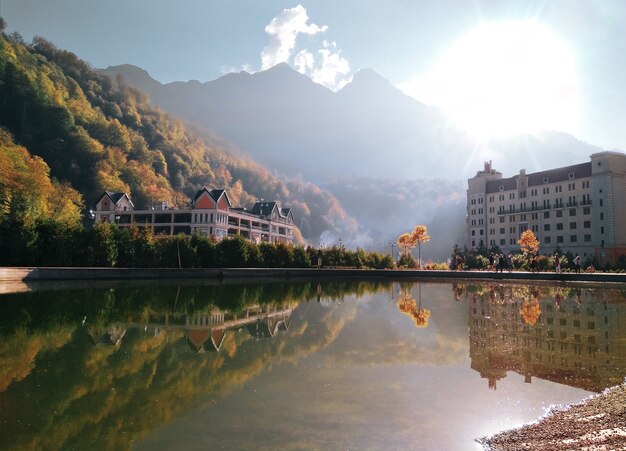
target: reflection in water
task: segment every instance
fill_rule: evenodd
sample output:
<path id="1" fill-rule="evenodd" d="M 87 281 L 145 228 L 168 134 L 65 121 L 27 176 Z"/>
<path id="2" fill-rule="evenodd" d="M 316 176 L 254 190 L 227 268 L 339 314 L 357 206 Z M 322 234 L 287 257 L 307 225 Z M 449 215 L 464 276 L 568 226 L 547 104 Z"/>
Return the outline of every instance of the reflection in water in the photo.
<path id="1" fill-rule="evenodd" d="M 21 293 L 0 297 L 0 431 L 2 449 L 90 449 L 95 445 L 103 449 L 129 449 L 134 441 L 199 403 L 222 398 L 262 371 L 282 362 L 295 361 L 326 345 L 329 337 L 336 336 L 336 321 L 320 321 L 321 326 L 311 330 L 302 320 L 297 331 L 290 328 L 292 313 L 300 302 L 317 297 L 324 303 L 329 299 L 341 299 L 348 294 L 360 296 L 381 290 L 382 284 L 333 282 L 319 285 L 293 284 L 234 285 L 112 289 Z"/>
<path id="2" fill-rule="evenodd" d="M 606 388 L 623 382 L 626 371 L 626 305 L 623 293 L 616 290 L 597 290 L 592 288 L 527 286 L 506 285 L 502 284 L 476 285 L 469 284 L 454 286 L 455 294 L 460 292 L 467 302 L 469 310 L 470 342 L 470 355 L 473 368 L 489 381 L 489 387 L 496 389 L 496 382 L 506 377 L 507 371 L 513 371 L 524 376 L 526 382 L 531 384 L 532 376 L 591 391 L 599 392 Z"/>
<path id="3" fill-rule="evenodd" d="M 45 291 L 0 296 L 0 449 L 126 449 L 190 412 L 216 405 L 222 407 L 248 384 L 256 383 L 264 373 L 275 379 L 283 368 L 283 381 L 294 381 L 294 390 L 305 375 L 289 373 L 301 362 L 308 361 L 306 378 L 325 378 L 333 384 L 306 387 L 295 402 L 284 384 L 278 390 L 286 405 L 303 405 L 306 411 L 327 390 L 336 389 L 332 399 L 346 398 L 335 407 L 358 406 L 352 415 L 342 415 L 321 404 L 327 418 L 335 414 L 326 433 L 330 445 L 342 433 L 336 421 L 380 410 L 392 431 L 399 421 L 380 406 L 398 390 L 392 408 L 404 418 L 414 418 L 419 388 L 407 385 L 406 380 L 436 384 L 441 372 L 430 382 L 407 371 L 453 368 L 443 379 L 454 380 L 448 389 L 462 386 L 474 369 L 488 379 L 491 388 L 511 370 L 525 376 L 528 382 L 534 377 L 595 391 L 621 382 L 626 371 L 626 304 L 618 291 L 502 285 L 454 285 L 452 301 L 449 285 L 318 282 L 235 285 L 138 287 Z M 365 376 L 357 370 L 343 378 L 334 376 L 351 367 L 382 371 L 370 380 L 385 381 L 384 387 L 358 383 Z M 311 417 L 302 414 L 298 421 L 292 417 L 285 435 L 300 428 L 303 437 L 311 436 Z M 395 448 L 411 448 L 412 424 Z M 237 424 L 244 420 L 218 412 Z M 262 423 L 258 431 L 277 426 Z M 418 331 L 398 310 L 411 318 Z M 422 290 L 428 307 L 422 307 Z M 390 289 L 392 302 L 385 302 Z M 468 345 L 466 324 L 470 325 Z M 346 441 L 346 449 L 356 442 Z M 407 379 L 394 379 L 404 373 Z"/>
<path id="4" fill-rule="evenodd" d="M 427 309 L 423 309 L 421 306 L 421 284 L 418 284 L 418 302 L 412 297 L 410 290 L 410 286 L 403 286 L 400 290 L 400 296 L 397 303 L 399 310 L 413 319 L 416 327 L 424 328 L 428 326 L 428 322 L 431 312 Z"/>

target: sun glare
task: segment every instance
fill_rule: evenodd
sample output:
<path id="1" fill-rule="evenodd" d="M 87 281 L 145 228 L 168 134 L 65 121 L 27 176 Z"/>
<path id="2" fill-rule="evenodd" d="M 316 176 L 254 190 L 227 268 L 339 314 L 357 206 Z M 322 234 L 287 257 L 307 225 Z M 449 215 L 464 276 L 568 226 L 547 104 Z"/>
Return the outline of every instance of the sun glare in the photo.
<path id="1" fill-rule="evenodd" d="M 571 131 L 576 127 L 579 109 L 577 74 L 574 53 L 566 43 L 546 27 L 535 22 L 516 21 L 484 24 L 470 31 L 453 44 L 436 63 L 428 75 L 403 86 L 406 92 L 424 102 L 441 107 L 457 125 L 481 137 L 496 137 L 548 129 Z"/>

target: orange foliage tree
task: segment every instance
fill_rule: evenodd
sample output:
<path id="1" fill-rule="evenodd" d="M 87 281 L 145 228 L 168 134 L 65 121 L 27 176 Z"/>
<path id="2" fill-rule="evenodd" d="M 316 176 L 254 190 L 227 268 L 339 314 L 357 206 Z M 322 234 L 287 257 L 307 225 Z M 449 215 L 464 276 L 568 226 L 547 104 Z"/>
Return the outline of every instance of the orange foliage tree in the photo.
<path id="1" fill-rule="evenodd" d="M 424 225 L 417 225 L 411 234 L 413 242 L 417 244 L 418 250 L 418 267 L 421 268 L 421 244 L 430 241 L 430 237 L 428 234 L 427 227 Z"/>
<path id="2" fill-rule="evenodd" d="M 405 233 L 400 235 L 397 241 L 397 243 L 403 256 L 408 257 L 410 253 L 411 249 L 415 247 L 415 244 L 410 233 Z"/>
<path id="3" fill-rule="evenodd" d="M 526 256 L 533 256 L 537 254 L 539 250 L 539 243 L 533 232 L 531 230 L 527 230 L 522 233 L 518 242 L 521 252 Z"/>

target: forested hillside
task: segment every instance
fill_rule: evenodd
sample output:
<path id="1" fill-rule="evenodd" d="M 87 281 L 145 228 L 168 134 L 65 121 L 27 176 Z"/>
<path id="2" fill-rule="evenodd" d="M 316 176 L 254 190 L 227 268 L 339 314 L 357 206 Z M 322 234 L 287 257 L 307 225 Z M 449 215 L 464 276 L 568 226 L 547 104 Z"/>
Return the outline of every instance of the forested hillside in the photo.
<path id="1" fill-rule="evenodd" d="M 36 37 L 31 44 L 25 44 L 17 34 L 0 36 L 0 126 L 4 128 L 0 141 L 2 156 L 0 171 L 0 195 L 3 200 L 1 215 L 13 215 L 6 193 L 19 188 L 25 192 L 30 185 L 29 179 L 16 177 L 16 165 L 4 171 L 12 148 L 29 164 L 45 179 L 48 169 L 52 178 L 46 182 L 60 192 L 65 188 L 66 198 L 78 209 L 83 202 L 69 186 L 81 192 L 87 210 L 99 193 L 105 190 L 129 192 L 137 208 L 148 207 L 161 201 L 183 207 L 200 187 L 207 186 L 227 189 L 234 204 L 248 206 L 258 198 L 275 199 L 294 209 L 294 216 L 305 237 L 314 242 L 325 231 L 344 234 L 356 230 L 356 223 L 348 217 L 336 198 L 329 192 L 314 185 L 296 180 L 280 179 L 253 161 L 232 156 L 194 135 L 181 122 L 150 106 L 146 95 L 119 82 L 115 83 L 70 52 L 59 49 L 45 39 Z M 46 212 L 53 207 L 45 206 L 41 211 Z"/>

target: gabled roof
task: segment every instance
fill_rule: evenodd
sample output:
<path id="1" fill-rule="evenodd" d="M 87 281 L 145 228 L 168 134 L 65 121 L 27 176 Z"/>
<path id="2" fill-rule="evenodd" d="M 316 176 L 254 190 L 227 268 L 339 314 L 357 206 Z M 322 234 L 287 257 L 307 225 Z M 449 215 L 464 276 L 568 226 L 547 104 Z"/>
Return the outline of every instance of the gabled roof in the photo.
<path id="1" fill-rule="evenodd" d="M 105 191 L 98 199 L 96 202 L 97 205 L 105 196 L 108 196 L 114 204 L 116 204 L 125 196 L 132 207 L 134 208 L 134 205 L 127 193 L 121 192 L 117 192 Z"/>
<path id="2" fill-rule="evenodd" d="M 222 189 L 212 189 L 210 190 L 206 187 L 204 187 L 198 191 L 194 197 L 193 202 L 195 203 L 200 196 L 205 192 L 208 193 L 211 198 L 217 203 L 222 196 L 225 196 L 229 206 L 229 208 L 232 204 L 230 200 L 226 191 Z"/>
<path id="3" fill-rule="evenodd" d="M 256 202 L 251 210 L 253 214 L 260 216 L 265 216 L 270 215 L 277 206 L 277 202 L 267 202 L 264 201 L 260 202 Z"/>

